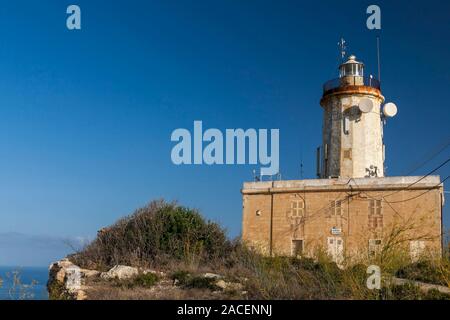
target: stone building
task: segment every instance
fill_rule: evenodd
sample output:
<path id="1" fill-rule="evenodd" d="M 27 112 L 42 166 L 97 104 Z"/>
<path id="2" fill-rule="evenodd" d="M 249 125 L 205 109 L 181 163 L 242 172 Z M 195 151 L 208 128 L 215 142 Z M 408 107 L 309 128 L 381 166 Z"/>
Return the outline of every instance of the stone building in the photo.
<path id="1" fill-rule="evenodd" d="M 443 187 L 439 176 L 420 176 L 384 177 L 384 161 L 383 124 L 386 118 L 396 115 L 396 107 L 391 103 L 384 104 L 379 82 L 371 76 L 365 77 L 363 64 L 352 56 L 339 67 L 339 78 L 326 82 L 320 104 L 324 109 L 323 128 L 323 145 L 317 149 L 317 179 L 307 180 L 246 182 L 243 186 L 243 240 L 249 245 L 257 248 L 268 254 L 287 255 L 311 255 L 318 250 L 324 250 L 338 263 L 346 257 L 358 257 L 362 255 L 376 255 L 385 244 L 395 242 L 414 259 L 425 253 L 436 255 L 442 254 L 442 227 Z"/>

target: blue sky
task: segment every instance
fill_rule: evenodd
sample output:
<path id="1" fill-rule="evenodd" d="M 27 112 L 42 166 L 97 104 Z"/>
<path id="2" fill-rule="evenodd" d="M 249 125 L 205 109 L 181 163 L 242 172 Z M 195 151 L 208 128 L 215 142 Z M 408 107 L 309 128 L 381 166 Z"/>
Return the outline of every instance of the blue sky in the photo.
<path id="1" fill-rule="evenodd" d="M 0 233 L 17 233 L 50 238 L 93 237 L 96 231 L 151 200 L 161 197 L 197 208 L 206 216 L 223 224 L 232 236 L 239 235 L 241 226 L 241 182 L 251 179 L 254 166 L 174 166 L 170 158 L 171 147 L 170 134 L 176 128 L 192 128 L 194 120 L 202 120 L 204 128 L 280 128 L 280 166 L 283 179 L 300 179 L 300 162 L 304 163 L 304 178 L 313 178 L 315 173 L 315 149 L 321 142 L 322 111 L 319 104 L 323 82 L 337 77 L 338 55 L 337 42 L 342 35 L 348 42 L 349 51 L 366 63 L 366 72 L 376 74 L 376 32 L 366 29 L 366 7 L 378 3 L 382 12 L 382 89 L 387 100 L 395 102 L 399 108 L 398 116 L 390 121 L 385 129 L 388 175 L 403 175 L 450 139 L 450 107 L 448 97 L 450 82 L 450 3 L 446 1 L 319 1 L 303 3 L 299 1 L 239 1 L 235 0 L 199 1 L 78 0 L 70 2 L 58 0 L 27 1 L 17 0 L 0 3 Z M 68 31 L 65 25 L 66 7 L 77 3 L 82 9 L 82 31 Z M 449 148 L 414 173 L 424 174 L 450 156 Z M 2 251 L 0 255 L 0 263 L 11 264 L 18 260 Z M 445 167 L 438 172 L 444 177 L 450 174 L 450 167 Z M 445 224 L 450 225 L 448 205 L 445 211 Z"/>

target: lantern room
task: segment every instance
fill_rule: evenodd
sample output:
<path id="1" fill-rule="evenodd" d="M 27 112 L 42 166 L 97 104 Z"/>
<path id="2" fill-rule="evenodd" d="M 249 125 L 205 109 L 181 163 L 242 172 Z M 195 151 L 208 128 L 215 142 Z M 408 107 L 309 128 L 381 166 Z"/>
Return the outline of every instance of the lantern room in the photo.
<path id="1" fill-rule="evenodd" d="M 346 62 L 342 63 L 339 68 L 339 74 L 340 78 L 341 78 L 349 76 L 359 76 L 363 77 L 364 75 L 364 64 L 361 62 L 356 61 L 356 57 L 353 55 L 351 55 Z"/>

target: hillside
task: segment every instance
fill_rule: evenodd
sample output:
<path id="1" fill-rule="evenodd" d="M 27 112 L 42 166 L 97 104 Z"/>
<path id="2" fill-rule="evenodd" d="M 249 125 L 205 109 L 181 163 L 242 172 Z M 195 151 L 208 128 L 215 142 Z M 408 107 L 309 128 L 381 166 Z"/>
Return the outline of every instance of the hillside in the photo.
<path id="1" fill-rule="evenodd" d="M 343 299 L 449 299 L 450 295 L 446 294 L 450 280 L 449 259 L 435 260 L 425 260 L 412 264 L 391 248 L 382 256 L 338 267 L 320 248 L 314 257 L 268 257 L 248 248 L 237 239 L 231 240 L 227 238 L 225 230 L 215 223 L 204 219 L 197 211 L 172 203 L 156 201 L 111 225 L 99 231 L 96 239 L 82 250 L 51 266 L 48 287 L 51 299 Z M 380 290 L 367 289 L 367 266 L 375 263 L 380 266 L 383 276 L 383 284 Z M 400 284 L 395 277 L 431 283 L 431 287 L 420 286 L 410 281 Z"/>

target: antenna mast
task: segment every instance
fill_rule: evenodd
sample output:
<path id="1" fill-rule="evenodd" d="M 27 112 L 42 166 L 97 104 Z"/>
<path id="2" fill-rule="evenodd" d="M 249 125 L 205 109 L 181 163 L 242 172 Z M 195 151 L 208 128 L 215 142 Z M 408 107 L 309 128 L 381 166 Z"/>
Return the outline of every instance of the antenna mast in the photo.
<path id="1" fill-rule="evenodd" d="M 253 174 L 254 182 L 258 182 L 261 181 L 261 177 L 256 174 L 256 170 L 254 168 L 253 170 Z"/>
<path id="2" fill-rule="evenodd" d="M 303 159 L 300 164 L 300 175 L 302 181 L 303 179 Z"/>
<path id="3" fill-rule="evenodd" d="M 347 46 L 346 48 L 346 43 L 345 39 L 341 37 L 340 42 L 339 40 L 338 44 L 337 44 L 340 50 L 340 57 L 342 62 L 344 62 L 345 54 L 346 56 L 346 52 Z"/>
<path id="4" fill-rule="evenodd" d="M 377 35 L 377 55 L 378 71 L 378 81 L 381 82 L 381 71 L 380 54 L 380 37 L 381 36 Z"/>

